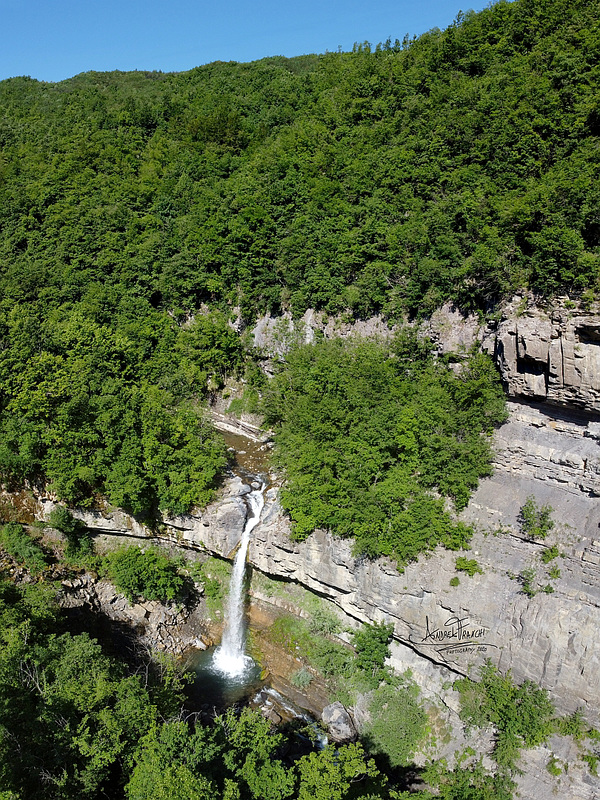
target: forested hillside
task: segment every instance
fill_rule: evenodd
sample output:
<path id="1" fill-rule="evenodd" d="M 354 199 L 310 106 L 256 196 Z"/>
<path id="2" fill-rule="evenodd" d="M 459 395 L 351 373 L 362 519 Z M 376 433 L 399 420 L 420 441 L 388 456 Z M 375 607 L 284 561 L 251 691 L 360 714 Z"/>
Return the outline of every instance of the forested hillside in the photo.
<path id="1" fill-rule="evenodd" d="M 490 358 L 478 352 L 441 356 L 400 323 L 426 316 L 445 302 L 489 316 L 517 290 L 528 288 L 542 301 L 563 292 L 589 303 L 600 289 L 600 0 L 513 0 L 459 16 L 449 29 L 342 52 L 242 64 L 218 62 L 183 73 L 85 73 L 55 85 L 20 77 L 0 82 L 0 486 L 7 491 L 35 487 L 74 507 L 118 506 L 160 531 L 161 513 L 182 514 L 213 499 L 227 464 L 226 445 L 207 419 L 206 399 L 242 377 L 275 438 L 273 468 L 281 468 L 279 498 L 300 541 L 318 527 L 355 540 L 356 555 L 393 557 L 400 568 L 440 544 L 455 550 L 467 546 L 473 530 L 456 519 L 479 479 L 491 471 L 490 433 L 506 418 L 502 388 Z M 153 548 L 142 555 L 136 546 L 99 556 L 85 527 L 59 504 L 47 520 L 63 539 L 29 526 L 13 493 L 0 511 L 0 564 L 0 800 L 154 799 L 313 800 L 509 800 L 520 748 L 538 746 L 553 732 L 598 738 L 577 713 L 558 718 L 545 693 L 527 681 L 519 687 L 487 665 L 479 684 L 459 680 L 462 718 L 469 724 L 495 728 L 494 770 L 461 754 L 451 772 L 443 760 L 417 768 L 412 762 L 417 742 L 444 729 L 427 725 L 415 686 L 384 667 L 392 625 L 365 626 L 353 635 L 354 655 L 346 645 L 308 635 L 333 632 L 328 615 L 274 625 L 297 665 L 302 640 L 349 692 L 355 684 L 373 692 L 381 711 L 361 743 L 295 752 L 294 735 L 275 731 L 258 712 L 230 710 L 209 720 L 185 710 L 184 680 L 170 659 L 133 658 L 126 664 L 82 630 L 83 620 L 55 603 L 84 568 L 109 577 L 129 598 L 192 604 L 221 592 L 220 583 L 200 566 L 201 584 Z M 388 340 L 339 340 L 297 345 L 267 371 L 243 330 L 263 313 L 300 315 L 310 307 L 349 321 L 379 314 L 399 328 Z M 477 561 L 458 557 L 456 570 L 481 574 Z M 531 566 L 512 576 L 531 592 Z M 599 757 L 590 748 L 581 757 L 595 774 Z M 299 690 L 313 679 L 305 667 L 295 672 Z M 553 544 L 543 565 L 566 556 Z"/>
<path id="2" fill-rule="evenodd" d="M 518 0 L 461 16 L 445 31 L 434 30 L 412 41 L 356 46 L 353 52 L 264 60 L 250 64 L 216 63 L 184 73 L 87 73 L 54 85 L 19 77 L 0 83 L 0 476 L 10 481 L 45 480 L 69 503 L 90 502 L 96 491 L 137 514 L 182 510 L 209 497 L 224 463 L 224 453 L 203 421 L 196 402 L 249 358 L 226 324 L 239 307 L 246 323 L 260 312 L 289 309 L 296 315 L 311 307 L 358 317 L 380 312 L 390 319 L 427 314 L 447 299 L 484 313 L 516 289 L 527 286 L 544 296 L 563 291 L 589 294 L 597 288 L 600 234 L 598 65 L 600 61 L 599 3 L 580 0 Z"/>

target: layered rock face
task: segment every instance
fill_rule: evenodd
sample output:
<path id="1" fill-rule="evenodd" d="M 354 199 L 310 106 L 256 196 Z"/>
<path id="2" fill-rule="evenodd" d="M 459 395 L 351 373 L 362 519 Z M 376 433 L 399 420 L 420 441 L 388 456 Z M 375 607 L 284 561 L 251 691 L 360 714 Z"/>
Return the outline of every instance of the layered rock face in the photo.
<path id="1" fill-rule="evenodd" d="M 495 353 L 508 393 L 521 402 L 510 402 L 510 420 L 497 431 L 495 474 L 482 482 L 463 516 L 478 529 L 467 557 L 476 560 L 484 572 L 470 577 L 455 570 L 456 554 L 440 549 L 399 573 L 395 565 L 385 560 L 371 561 L 353 556 L 351 544 L 319 530 L 299 545 L 291 540 L 289 523 L 279 507 L 276 488 L 269 489 L 261 525 L 256 527 L 250 547 L 250 562 L 270 576 L 297 582 L 329 599 L 356 621 L 386 620 L 394 623 L 393 661 L 399 669 L 411 668 L 420 684 L 441 684 L 459 674 L 477 675 L 477 667 L 489 658 L 504 671 L 510 668 L 516 681 L 529 679 L 548 689 L 561 712 L 583 707 L 590 722 L 598 725 L 600 702 L 600 649 L 595 642 L 600 623 L 600 447 L 600 424 L 596 415 L 600 398 L 600 317 L 558 306 L 552 311 L 534 310 L 520 300 L 509 306 L 494 331 L 447 308 L 437 313 L 425 329 L 441 350 L 468 348 L 476 340 Z M 165 520 L 166 536 L 173 542 L 230 557 L 240 537 L 247 513 L 244 497 L 251 489 L 236 477 L 227 482 L 221 500 L 200 514 Z M 556 526 L 545 542 L 529 542 L 520 531 L 519 511 L 530 495 L 541 505 L 551 505 Z M 81 515 L 90 527 L 109 532 L 146 537 L 149 533 L 120 512 Z M 268 321 L 254 333 L 268 349 L 276 322 Z M 546 564 L 541 557 L 548 546 L 557 544 L 560 555 Z M 304 320 L 303 337 L 307 339 L 317 323 L 312 317 Z M 291 328 L 286 319 L 284 332 L 278 331 L 283 353 Z M 459 586 L 450 586 L 450 579 L 459 577 Z"/>
<path id="2" fill-rule="evenodd" d="M 476 315 L 464 316 L 456 309 L 447 305 L 434 313 L 430 319 L 418 325 L 422 335 L 432 340 L 441 352 L 461 352 L 478 343 L 495 358 L 509 397 L 533 399 L 578 409 L 600 416 L 600 310 L 589 311 L 575 306 L 567 300 L 544 308 L 535 305 L 526 297 L 519 296 L 504 308 L 500 321 L 484 324 Z M 282 358 L 293 343 L 314 341 L 317 332 L 327 338 L 353 336 L 391 336 L 394 331 L 379 317 L 353 323 L 327 318 L 310 309 L 298 320 L 293 320 L 289 314 L 278 318 L 266 317 L 260 319 L 252 331 L 254 345 L 270 358 Z"/>
<path id="3" fill-rule="evenodd" d="M 547 310 L 537 308 L 521 311 L 514 304 L 508 307 L 493 337 L 487 336 L 486 344 L 493 353 L 506 385 L 509 395 L 535 398 L 557 404 L 580 408 L 596 414 L 600 413 L 600 316 L 583 311 L 566 308 L 564 304 Z"/>

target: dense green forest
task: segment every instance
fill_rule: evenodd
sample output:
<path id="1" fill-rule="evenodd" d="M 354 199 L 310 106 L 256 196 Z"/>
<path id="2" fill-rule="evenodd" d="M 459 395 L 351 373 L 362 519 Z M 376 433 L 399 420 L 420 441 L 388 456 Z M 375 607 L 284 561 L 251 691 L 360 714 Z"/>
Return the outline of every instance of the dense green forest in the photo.
<path id="1" fill-rule="evenodd" d="M 265 418 L 276 430 L 276 457 L 287 479 L 281 494 L 281 505 L 291 513 L 296 538 L 303 539 L 319 526 L 341 536 L 354 536 L 356 551 L 370 556 L 389 555 L 402 565 L 442 542 L 450 550 L 468 546 L 471 528 L 453 520 L 446 509 L 445 498 L 451 498 L 457 510 L 464 508 L 480 477 L 491 473 L 490 433 L 506 416 L 502 390 L 491 360 L 482 354 L 473 354 L 459 366 L 434 359 L 427 345 L 412 331 L 403 330 L 391 342 L 330 340 L 293 349 L 265 392 Z"/>
<path id="2" fill-rule="evenodd" d="M 418 38 L 293 59 L 272 58 L 249 64 L 215 63 L 183 73 L 86 73 L 55 85 L 18 77 L 0 83 L 0 477 L 9 484 L 44 483 L 70 504 L 90 504 L 100 495 L 136 514 L 152 518 L 160 510 L 178 513 L 210 499 L 225 463 L 225 451 L 202 415 L 202 401 L 230 375 L 251 369 L 253 357 L 228 325 L 235 316 L 243 327 L 264 311 L 301 313 L 309 307 L 360 318 L 381 311 L 390 321 L 427 314 L 445 300 L 485 314 L 514 290 L 527 286 L 544 298 L 562 290 L 591 297 L 597 287 L 600 239 L 598 66 L 600 62 L 599 3 L 580 0 L 514 0 L 462 15 L 445 31 L 433 30 Z"/>
<path id="3" fill-rule="evenodd" d="M 300 313 L 309 306 L 364 315 L 382 310 L 390 316 L 429 311 L 448 298 L 477 309 L 526 284 L 543 294 L 594 287 L 598 277 L 598 136 L 599 4 L 588 0 L 518 0 L 462 16 L 446 31 L 433 30 L 415 40 L 294 59 L 274 58 L 249 64 L 216 63 L 184 73 L 87 73 L 55 85 L 18 77 L 0 83 L 0 143 L 2 147 L 0 212 L 3 295 L 12 302 L 83 303 L 96 316 L 111 314 L 124 293 L 171 312 L 197 310 L 202 302 L 241 305 L 246 315 L 287 306 Z"/>
<path id="4" fill-rule="evenodd" d="M 282 503 L 300 540 L 318 526 L 355 539 L 359 554 L 392 556 L 402 565 L 440 543 L 455 549 L 468 544 L 470 530 L 452 519 L 490 466 L 489 433 L 505 418 L 500 387 L 489 359 L 475 352 L 444 360 L 406 331 L 387 341 L 322 342 L 293 348 L 269 380 L 243 331 L 261 314 L 316 309 L 351 320 L 379 313 L 393 323 L 426 316 L 445 301 L 486 316 L 516 290 L 528 287 L 542 301 L 562 292 L 589 302 L 600 289 L 600 1 L 516 0 L 460 15 L 447 30 L 324 55 L 212 64 L 183 73 L 86 73 L 54 85 L 20 77 L 0 82 L 0 482 L 9 489 L 44 485 L 69 505 L 112 504 L 152 523 L 163 512 L 178 514 L 211 501 L 228 462 L 225 446 L 207 419 L 205 402 L 233 376 L 250 383 L 276 436 L 275 462 L 283 471 Z M 544 741 L 557 724 L 545 694 L 528 685 L 518 688 L 488 668 L 477 690 L 469 680 L 459 684 L 468 723 L 497 726 L 496 776 L 476 764 L 449 772 L 442 762 L 422 770 L 423 789 L 404 793 L 411 776 L 375 755 L 385 725 L 374 721 L 369 755 L 360 744 L 287 758 L 289 742 L 258 714 L 229 712 L 205 726 L 182 713 L 184 684 L 172 664 L 123 664 L 75 626 L 56 604 L 49 552 L 8 516 L 0 532 L 0 550 L 12 565 L 0 579 L 0 800 L 92 798 L 267 800 L 507 799 L 519 748 Z M 123 549 L 105 560 L 106 573 L 130 597 L 176 598 L 185 580 L 158 552 Z M 66 537 L 65 561 L 96 559 L 87 533 L 63 509 L 52 522 Z M 357 652 L 388 694 L 390 678 L 377 671 L 357 638 Z M 6 578 L 16 563 L 25 576 L 21 586 Z"/>

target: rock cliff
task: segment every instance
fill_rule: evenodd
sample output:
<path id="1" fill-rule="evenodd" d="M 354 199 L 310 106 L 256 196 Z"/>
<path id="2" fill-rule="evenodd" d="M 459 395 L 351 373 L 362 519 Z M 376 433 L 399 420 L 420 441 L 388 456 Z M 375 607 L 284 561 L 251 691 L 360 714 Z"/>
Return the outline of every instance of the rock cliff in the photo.
<path id="1" fill-rule="evenodd" d="M 530 679 L 548 689 L 560 711 L 569 712 L 583 706 L 591 723 L 599 723 L 600 695 L 600 652 L 595 639 L 600 623 L 600 522 L 596 497 L 600 494 L 599 450 L 593 427 L 579 418 L 567 419 L 540 408 L 511 402 L 509 421 L 497 432 L 497 471 L 482 483 L 463 515 L 478 528 L 467 557 L 476 559 L 484 573 L 470 577 L 455 570 L 456 554 L 440 549 L 399 573 L 394 564 L 382 558 L 376 561 L 353 557 L 351 544 L 318 530 L 301 544 L 291 541 L 288 521 L 280 510 L 275 487 L 268 490 L 261 524 L 254 531 L 249 557 L 253 566 L 274 577 L 300 583 L 333 602 L 356 621 L 384 620 L 394 622 L 394 663 L 400 669 L 411 668 L 420 683 L 442 683 L 459 674 L 470 674 L 489 657 L 503 670 L 511 669 L 516 680 Z M 238 478 L 229 479 L 222 500 L 201 514 L 165 520 L 169 540 L 229 557 L 238 541 L 247 515 L 244 497 L 250 488 Z M 519 530 L 518 513 L 528 496 L 533 495 L 540 504 L 551 504 L 556 526 L 544 543 L 528 541 Z M 133 528 L 129 518 L 117 511 L 110 513 L 81 513 L 89 527 L 113 533 L 149 535 L 147 531 Z M 542 561 L 542 552 L 555 543 L 561 555 L 547 565 Z M 532 570 L 529 581 L 536 596 L 530 597 L 523 591 L 523 572 Z M 553 566 L 560 570 L 560 577 L 548 577 Z M 450 580 L 459 575 L 459 586 L 450 586 Z"/>
<path id="2" fill-rule="evenodd" d="M 544 309 L 528 305 L 522 300 L 508 306 L 493 336 L 488 336 L 486 343 L 499 367 L 509 395 L 535 398 L 556 404 L 584 409 L 593 414 L 600 414 L 600 319 L 599 315 L 564 302 Z"/>
<path id="3" fill-rule="evenodd" d="M 581 308 L 565 298 L 545 307 L 537 306 L 529 296 L 518 296 L 504 307 L 498 320 L 486 322 L 474 315 L 464 315 L 448 304 L 435 312 L 428 321 L 417 323 L 422 335 L 432 340 L 441 352 L 458 352 L 467 350 L 477 342 L 493 356 L 501 374 L 508 396 L 516 398 L 528 398 L 581 410 L 600 419 L 600 308 Z M 300 341 L 313 342 L 317 333 L 328 338 L 356 335 L 389 336 L 395 331 L 379 317 L 353 323 L 345 322 L 341 318 L 330 319 L 310 309 L 298 320 L 293 320 L 290 314 L 275 318 L 268 316 L 261 318 L 252 330 L 253 344 L 268 358 L 281 358 L 293 343 Z"/>

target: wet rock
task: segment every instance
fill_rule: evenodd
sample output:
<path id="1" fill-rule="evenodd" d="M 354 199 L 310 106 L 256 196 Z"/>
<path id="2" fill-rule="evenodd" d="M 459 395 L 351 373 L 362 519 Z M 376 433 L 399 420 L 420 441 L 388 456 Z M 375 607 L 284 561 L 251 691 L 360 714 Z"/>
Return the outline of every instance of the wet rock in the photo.
<path id="1" fill-rule="evenodd" d="M 263 715 L 266 719 L 274 725 L 279 725 L 282 721 L 282 717 L 276 712 L 274 708 L 264 709 Z"/>

